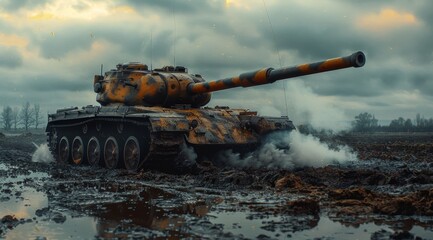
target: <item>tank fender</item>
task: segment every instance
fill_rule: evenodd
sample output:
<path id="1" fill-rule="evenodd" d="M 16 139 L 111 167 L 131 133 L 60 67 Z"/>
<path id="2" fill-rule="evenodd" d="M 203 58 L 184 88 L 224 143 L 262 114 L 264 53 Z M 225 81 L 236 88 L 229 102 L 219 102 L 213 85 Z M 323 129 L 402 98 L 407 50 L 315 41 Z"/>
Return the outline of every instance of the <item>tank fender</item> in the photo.
<path id="1" fill-rule="evenodd" d="M 172 116 L 164 117 L 158 116 L 160 117 L 150 117 L 149 119 L 151 126 L 152 132 L 185 132 L 185 133 L 189 131 L 189 122 L 183 117 L 178 117 Z"/>

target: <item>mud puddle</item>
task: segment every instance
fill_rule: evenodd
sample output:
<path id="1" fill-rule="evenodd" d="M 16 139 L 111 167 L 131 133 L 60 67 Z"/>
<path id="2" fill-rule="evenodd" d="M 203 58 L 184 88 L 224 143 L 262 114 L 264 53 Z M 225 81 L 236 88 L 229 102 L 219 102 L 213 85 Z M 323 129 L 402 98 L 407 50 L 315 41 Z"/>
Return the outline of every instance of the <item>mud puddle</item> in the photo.
<path id="1" fill-rule="evenodd" d="M 220 224 L 224 226 L 224 231 L 230 232 L 236 235 L 242 235 L 247 238 L 254 239 L 260 238 L 267 239 L 286 239 L 290 238 L 295 239 L 368 239 L 372 236 L 380 234 L 389 237 L 399 231 L 393 229 L 392 226 L 378 223 L 364 223 L 357 226 L 348 226 L 336 221 L 331 220 L 328 216 L 268 216 L 255 219 L 250 217 L 255 213 L 223 212 L 217 214 L 212 212 L 209 214 L 212 216 L 210 221 L 214 224 Z M 407 231 L 408 235 L 420 237 L 424 239 L 428 239 L 432 238 L 432 232 L 418 226 L 416 226 Z"/>
<path id="2" fill-rule="evenodd" d="M 16 198 L 11 198 L 10 200 L 1 202 L 0 215 L 5 217 L 2 218 L 3 227 L 2 231 L 6 234 L 2 235 L 7 239 L 36 239 L 45 237 L 47 239 L 66 239 L 72 236 L 79 236 L 86 239 L 93 238 L 95 231 L 94 227 L 95 223 L 94 219 L 91 217 L 87 217 L 73 218 L 67 214 L 54 213 L 49 216 L 44 216 L 39 213 L 41 208 L 42 209 L 46 208 L 49 204 L 46 194 L 38 191 L 33 188 L 23 187 L 20 192 L 21 194 Z M 12 216 L 6 221 L 5 221 L 8 217 L 5 216 Z"/>

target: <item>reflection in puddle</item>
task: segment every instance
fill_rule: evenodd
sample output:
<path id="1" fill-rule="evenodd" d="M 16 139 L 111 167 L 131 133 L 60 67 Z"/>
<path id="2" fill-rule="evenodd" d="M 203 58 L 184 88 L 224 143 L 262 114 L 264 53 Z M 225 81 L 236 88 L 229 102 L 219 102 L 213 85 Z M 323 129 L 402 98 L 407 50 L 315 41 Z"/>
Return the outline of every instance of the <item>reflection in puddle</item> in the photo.
<path id="1" fill-rule="evenodd" d="M 211 212 L 208 214 L 211 216 L 210 221 L 214 224 L 224 225 L 224 231 L 239 235 L 241 234 L 247 238 L 256 238 L 262 234 L 262 237 L 267 236 L 271 238 L 284 239 L 290 238 L 295 239 L 319 239 L 329 237 L 333 239 L 370 239 L 372 234 L 382 231 L 386 231 L 390 234 L 402 231 L 400 228 L 394 228 L 386 224 L 374 223 L 367 223 L 361 224 L 356 227 L 333 221 L 328 216 L 298 216 L 263 216 L 260 218 L 251 218 L 252 213 L 244 212 Z M 414 226 L 406 230 L 415 236 L 425 239 L 431 239 L 432 235 L 431 230 L 418 226 Z"/>
<path id="2" fill-rule="evenodd" d="M 340 223 L 333 221 L 327 217 L 322 216 L 316 227 L 308 230 L 298 232 L 290 233 L 294 239 L 305 239 L 318 238 L 326 236 L 331 236 L 335 239 L 370 239 L 371 235 L 372 234 L 383 229 L 389 231 L 393 231 L 385 225 L 375 225 L 374 223 L 370 223 L 362 224 L 357 228 L 343 225 Z"/>
<path id="3" fill-rule="evenodd" d="M 86 231 L 86 228 L 94 226 L 93 218 L 89 218 L 89 217 L 77 219 L 70 218 L 63 224 L 58 224 L 52 221 L 45 221 L 41 218 L 35 216 L 35 212 L 40 209 L 48 206 L 48 199 L 44 193 L 38 192 L 34 189 L 30 188 L 20 188 L 20 191 L 11 191 L 12 195 L 19 195 L 19 197 L 12 197 L 7 201 L 1 202 L 0 207 L 0 216 L 12 215 L 19 220 L 24 219 L 23 223 L 16 226 L 13 230 L 6 233 L 5 238 L 8 239 L 35 239 L 38 237 L 44 236 L 48 239 L 61 239 L 70 238 L 70 236 L 80 236 L 86 238 L 93 238 L 95 230 L 91 231 Z M 87 232 L 91 234 L 86 235 Z"/>
<path id="4" fill-rule="evenodd" d="M 210 212 L 210 221 L 214 224 L 219 224 L 224 226 L 224 231 L 230 232 L 237 235 L 242 235 L 248 238 L 256 238 L 260 235 L 276 238 L 285 239 L 291 236 L 292 233 L 298 231 L 302 231 L 306 229 L 314 229 L 320 222 L 319 216 L 308 215 L 304 216 L 260 215 L 248 211 L 246 212 Z"/>
<path id="5" fill-rule="evenodd" d="M 65 223 L 61 224 L 56 223 L 52 221 L 42 221 L 38 218 L 27 224 L 17 226 L 14 230 L 7 233 L 6 235 L 6 239 L 36 239 L 39 237 L 46 237 L 46 239 L 93 239 L 96 235 L 95 221 L 93 217 L 88 217 L 72 218 L 68 217 L 68 219 Z"/>
<path id="6" fill-rule="evenodd" d="M 85 216 L 91 216 L 95 217 L 93 224 L 95 230 L 87 235 L 97 236 L 105 238 L 118 238 L 131 237 L 131 233 L 134 237 L 153 237 L 169 235 L 179 237 L 187 237 L 188 235 L 179 230 L 186 222 L 185 216 L 199 217 L 207 215 L 210 204 L 205 201 L 174 190 L 165 191 L 157 188 L 138 183 L 124 182 L 92 181 L 84 181 L 79 184 L 72 182 L 50 182 L 45 185 L 48 189 L 48 198 L 51 209 L 47 211 L 46 216 L 50 212 L 57 211 L 64 214 L 69 211 L 69 216 L 73 215 L 82 218 Z M 69 219 L 64 223 L 68 225 Z M 65 202 L 66 196 L 68 200 Z"/>
<path id="7" fill-rule="evenodd" d="M 2 201 L 0 205 L 0 217 L 7 215 L 14 215 L 18 219 L 25 218 L 25 219 L 33 217 L 36 210 L 47 205 L 47 200 L 46 195 L 42 193 L 35 190 L 31 188 L 25 188 L 18 191 L 14 191 L 12 190 L 8 196 L 9 200 Z"/>
<path id="8" fill-rule="evenodd" d="M 184 214 L 189 214 L 195 216 L 203 216 L 207 214 L 209 207 L 204 201 L 179 201 L 179 196 L 164 191 L 160 189 L 147 186 L 137 186 L 138 193 L 131 192 L 123 194 L 129 194 L 123 202 L 117 203 L 97 203 L 84 206 L 82 210 L 98 217 L 98 222 L 97 226 L 98 232 L 98 236 L 106 238 L 120 238 L 128 236 L 133 228 L 140 227 L 139 232 L 136 228 L 135 232 L 148 233 L 142 237 L 154 237 L 159 235 L 151 230 L 160 231 L 169 231 L 171 236 L 182 237 L 188 237 L 177 230 L 185 224 Z M 119 188 L 110 188 L 114 190 Z"/>

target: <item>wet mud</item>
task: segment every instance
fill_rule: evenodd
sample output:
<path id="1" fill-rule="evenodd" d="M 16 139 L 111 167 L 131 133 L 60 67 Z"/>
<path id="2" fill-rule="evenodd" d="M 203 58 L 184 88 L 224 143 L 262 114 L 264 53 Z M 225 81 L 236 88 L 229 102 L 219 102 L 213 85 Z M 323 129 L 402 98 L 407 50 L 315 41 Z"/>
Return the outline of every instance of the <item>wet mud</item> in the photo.
<path id="1" fill-rule="evenodd" d="M 160 239 L 288 239 L 433 239 L 433 134 L 421 133 L 384 134 L 354 134 L 319 137 L 330 146 L 348 145 L 357 153 L 359 160 L 319 167 L 300 167 L 272 170 L 266 169 L 238 168 L 217 165 L 209 161 L 201 161 L 193 171 L 180 175 L 176 175 L 149 170 L 133 173 L 122 170 L 109 171 L 105 169 L 40 162 L 32 162 L 32 156 L 36 149 L 33 143 L 37 145 L 44 143 L 47 138 L 43 135 L 0 136 L 0 238 L 13 239 Z"/>

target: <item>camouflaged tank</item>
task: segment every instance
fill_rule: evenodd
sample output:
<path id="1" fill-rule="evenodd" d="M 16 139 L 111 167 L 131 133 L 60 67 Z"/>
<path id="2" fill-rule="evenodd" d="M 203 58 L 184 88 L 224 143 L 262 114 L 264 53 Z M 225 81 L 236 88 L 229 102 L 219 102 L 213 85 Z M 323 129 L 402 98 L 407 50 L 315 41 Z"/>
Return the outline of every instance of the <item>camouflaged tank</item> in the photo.
<path id="1" fill-rule="evenodd" d="M 104 76 L 96 75 L 93 82 L 96 99 L 101 105 L 61 109 L 49 116 L 46 130 L 50 149 L 57 161 L 78 164 L 102 165 L 110 169 L 121 167 L 134 171 L 143 167 L 172 168 L 183 161 L 182 149 L 192 148 L 200 155 L 211 155 L 220 150 L 229 149 L 239 151 L 255 149 L 267 134 L 277 131 L 289 131 L 295 128 L 289 117 L 266 117 L 245 109 L 231 109 L 227 107 L 204 107 L 210 100 L 212 92 L 237 87 L 247 87 L 271 83 L 283 79 L 351 67 L 362 67 L 365 62 L 365 55 L 361 52 L 357 52 L 352 55 L 314 63 L 276 69 L 266 68 L 242 74 L 236 77 L 207 82 L 199 75 L 192 75 L 183 67 L 167 67 L 149 70 L 146 64 L 136 63 L 119 64 L 116 69 L 105 72 Z"/>

